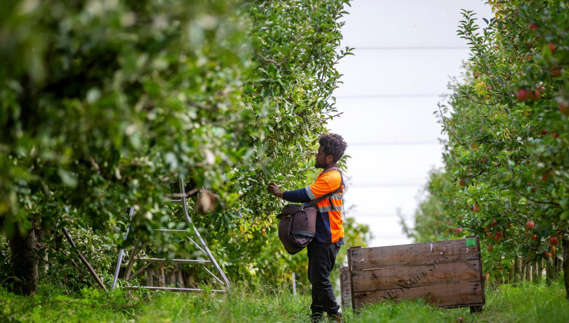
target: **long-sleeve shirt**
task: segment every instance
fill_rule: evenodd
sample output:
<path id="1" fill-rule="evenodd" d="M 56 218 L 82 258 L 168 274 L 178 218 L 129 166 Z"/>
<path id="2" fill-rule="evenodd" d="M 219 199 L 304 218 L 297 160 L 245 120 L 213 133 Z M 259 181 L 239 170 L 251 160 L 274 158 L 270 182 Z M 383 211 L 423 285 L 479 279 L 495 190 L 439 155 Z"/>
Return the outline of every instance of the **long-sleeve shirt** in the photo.
<path id="1" fill-rule="evenodd" d="M 344 185 L 341 174 L 337 169 L 329 170 L 325 169 L 317 178 L 315 182 L 305 188 L 283 192 L 283 199 L 292 202 L 297 202 L 304 203 L 312 201 L 322 196 L 335 191 L 340 187 L 340 191 L 333 195 L 317 203 L 318 214 L 316 222 L 316 237 L 319 242 L 326 243 L 334 243 L 344 238 L 344 231 L 342 217 L 342 209 Z"/>

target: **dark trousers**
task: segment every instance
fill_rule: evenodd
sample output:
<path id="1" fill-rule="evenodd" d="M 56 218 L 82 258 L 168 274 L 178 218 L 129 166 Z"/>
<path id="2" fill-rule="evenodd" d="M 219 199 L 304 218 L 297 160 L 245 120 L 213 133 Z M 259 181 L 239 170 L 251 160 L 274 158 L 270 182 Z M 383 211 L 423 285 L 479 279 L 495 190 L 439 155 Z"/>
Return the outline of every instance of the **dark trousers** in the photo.
<path id="1" fill-rule="evenodd" d="M 313 314 L 321 314 L 325 312 L 329 314 L 336 314 L 339 310 L 339 306 L 336 302 L 334 292 L 329 277 L 330 273 L 334 266 L 337 254 L 343 242 L 342 240 L 335 243 L 322 243 L 317 241 L 317 239 L 313 239 L 311 243 L 307 247 L 309 263 L 308 270 L 308 276 L 312 286 L 312 302 L 311 309 Z"/>

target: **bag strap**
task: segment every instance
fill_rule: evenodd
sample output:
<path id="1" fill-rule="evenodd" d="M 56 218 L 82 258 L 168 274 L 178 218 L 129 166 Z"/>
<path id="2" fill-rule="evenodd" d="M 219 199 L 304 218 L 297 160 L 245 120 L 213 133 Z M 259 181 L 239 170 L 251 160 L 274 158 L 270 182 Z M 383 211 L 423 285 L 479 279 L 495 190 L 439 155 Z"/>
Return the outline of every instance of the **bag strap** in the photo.
<path id="1" fill-rule="evenodd" d="M 341 172 L 337 167 L 333 167 L 323 172 L 323 174 L 330 171 L 337 170 L 340 172 L 341 178 L 341 182 L 339 188 L 334 191 L 326 194 L 312 201 L 305 204 L 304 203 L 304 207 L 309 207 L 315 205 L 321 201 L 327 198 L 329 198 L 333 195 L 339 192 L 342 188 L 343 181 L 343 177 Z M 332 205 L 331 200 L 330 203 Z"/>

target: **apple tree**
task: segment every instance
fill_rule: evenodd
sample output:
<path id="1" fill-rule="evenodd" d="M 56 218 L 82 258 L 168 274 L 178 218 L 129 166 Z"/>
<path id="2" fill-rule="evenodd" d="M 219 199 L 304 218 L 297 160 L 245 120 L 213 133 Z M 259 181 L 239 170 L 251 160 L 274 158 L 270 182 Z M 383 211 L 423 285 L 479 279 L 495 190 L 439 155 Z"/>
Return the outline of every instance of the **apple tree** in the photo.
<path id="1" fill-rule="evenodd" d="M 196 223 L 207 230 L 206 240 L 234 278 L 250 278 L 255 273 L 268 280 L 284 267 L 298 267 L 307 261 L 303 258 L 275 257 L 276 236 L 274 216 L 281 204 L 265 192 L 268 181 L 275 181 L 287 189 L 305 186 L 314 174 L 312 161 L 317 139 L 336 112 L 332 95 L 340 76 L 334 65 L 351 50 L 337 50 L 346 0 L 266 1 L 101 1 L 88 2 L 58 1 L 7 2 L 0 13 L 0 60 L 5 63 L 0 71 L 0 188 L 0 230 L 10 243 L 14 291 L 32 295 L 37 288 L 39 253 L 62 226 L 75 228 L 85 241 L 100 243 L 115 251 L 125 229 L 125 209 L 132 205 L 136 208 L 131 236 L 143 241 L 158 241 L 154 229 L 169 225 L 168 208 L 163 207 L 178 176 L 183 175 L 189 190 L 201 190 L 201 196 L 191 200 Z M 100 262 L 98 270 L 108 270 L 114 253 L 93 253 Z M 354 240 L 367 229 L 354 224 Z M 131 237 L 124 246 L 134 243 Z"/>
<path id="2" fill-rule="evenodd" d="M 452 92 L 447 105 L 441 105 L 439 114 L 444 131 L 448 136 L 444 154 L 445 172 L 432 177 L 428 187 L 430 198 L 422 204 L 440 204 L 445 218 L 465 229 L 465 233 L 480 235 L 486 250 L 484 254 L 485 271 L 514 268 L 520 260 L 526 265 L 546 262 L 549 266 L 548 271 L 553 271 L 568 256 L 569 202 L 565 184 L 568 177 L 569 125 L 567 121 L 567 70 L 569 62 L 569 44 L 566 36 L 569 29 L 569 18 L 566 3 L 561 1 L 490 1 L 495 15 L 479 22 L 471 12 L 464 11 L 458 34 L 469 42 L 471 52 L 463 79 L 450 85 Z M 418 222 L 415 231 L 420 232 L 433 229 Z M 566 286 L 569 292 L 568 262 L 564 262 Z M 445 178 L 444 182 L 455 185 L 441 185 L 439 177 Z"/>

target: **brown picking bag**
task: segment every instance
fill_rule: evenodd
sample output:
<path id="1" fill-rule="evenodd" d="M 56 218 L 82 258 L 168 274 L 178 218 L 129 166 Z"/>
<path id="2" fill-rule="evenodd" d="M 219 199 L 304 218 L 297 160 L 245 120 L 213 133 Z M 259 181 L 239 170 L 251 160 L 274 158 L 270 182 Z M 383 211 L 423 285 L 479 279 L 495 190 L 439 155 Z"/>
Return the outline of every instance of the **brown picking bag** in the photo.
<path id="1" fill-rule="evenodd" d="M 278 231 L 279 238 L 288 253 L 293 255 L 304 249 L 312 240 L 315 236 L 316 227 L 317 209 L 316 204 L 322 200 L 330 197 L 340 191 L 343 183 L 343 180 L 339 188 L 333 192 L 324 195 L 317 199 L 303 205 L 293 204 L 286 205 L 281 213 L 277 218 L 280 219 Z M 328 171 L 338 169 L 334 168 Z"/>
<path id="2" fill-rule="evenodd" d="M 285 206 L 282 212 L 278 217 L 280 219 L 278 232 L 279 238 L 288 253 L 293 255 L 299 252 L 307 246 L 311 242 L 315 235 L 317 208 L 313 206 L 306 207 L 303 205 L 290 204 Z"/>

